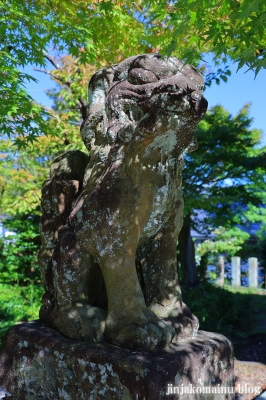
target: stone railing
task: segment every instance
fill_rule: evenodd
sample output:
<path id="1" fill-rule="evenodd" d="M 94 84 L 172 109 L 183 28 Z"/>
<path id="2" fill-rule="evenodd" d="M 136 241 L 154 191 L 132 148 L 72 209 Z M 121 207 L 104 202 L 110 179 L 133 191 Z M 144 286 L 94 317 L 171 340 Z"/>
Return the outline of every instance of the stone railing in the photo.
<path id="1" fill-rule="evenodd" d="M 219 285 L 223 286 L 225 282 L 225 278 L 228 278 L 231 282 L 232 286 L 236 287 L 243 286 L 247 286 L 251 288 L 257 288 L 262 286 L 264 280 L 262 275 L 259 275 L 258 258 L 252 257 L 248 258 L 248 263 L 241 263 L 241 258 L 236 256 L 231 258 L 231 264 L 225 264 L 223 256 L 219 256 L 217 266 L 217 281 L 216 281 Z"/>

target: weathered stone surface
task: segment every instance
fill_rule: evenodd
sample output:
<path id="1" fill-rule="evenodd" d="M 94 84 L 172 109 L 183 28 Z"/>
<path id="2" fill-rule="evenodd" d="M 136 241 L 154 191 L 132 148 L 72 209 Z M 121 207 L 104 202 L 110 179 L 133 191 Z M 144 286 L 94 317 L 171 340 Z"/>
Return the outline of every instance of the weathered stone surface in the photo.
<path id="1" fill-rule="evenodd" d="M 42 214 L 40 228 L 42 244 L 38 257 L 44 285 L 46 290 L 43 300 L 42 314 L 46 316 L 46 310 L 54 307 L 54 299 L 53 274 L 52 257 L 55 246 L 58 243 L 59 231 L 67 225 L 69 215 L 82 188 L 85 169 L 89 161 L 89 156 L 78 150 L 76 151 L 70 151 L 56 158 L 51 165 L 50 176 L 44 183 L 42 189 L 42 203 L 41 201 Z"/>
<path id="2" fill-rule="evenodd" d="M 72 155 L 66 152 L 51 170 L 51 179 L 43 188 L 43 209 L 46 216 L 42 225 L 43 251 L 40 256 L 46 290 L 40 315 L 41 320 L 70 338 L 92 342 L 104 340 L 131 349 L 150 349 L 167 346 L 194 335 L 198 327 L 197 319 L 182 301 L 176 270 L 176 243 L 183 219 L 183 202 L 181 192 L 181 175 L 185 153 L 198 147 L 193 133 L 207 108 L 207 102 L 202 95 L 204 80 L 199 72 L 175 58 L 151 54 L 131 57 L 117 65 L 99 70 L 92 78 L 90 84 L 90 105 L 87 119 L 82 126 L 81 135 L 90 152 L 89 163 L 84 162 L 81 175 L 75 177 L 77 163 L 71 161 Z M 63 193 L 63 210 L 69 209 L 66 205 L 74 205 L 70 215 L 66 216 L 58 206 Z M 53 184 L 55 179 L 61 189 L 59 197 Z M 57 178 L 62 175 L 63 186 Z M 65 178 L 66 164 L 68 173 Z"/>
<path id="3" fill-rule="evenodd" d="M 106 343 L 92 344 L 71 340 L 64 337 L 41 322 L 31 322 L 12 327 L 5 336 L 2 355 L 0 361 L 0 385 L 17 399 L 22 400 L 117 400 L 154 400 L 169 399 L 196 400 L 200 399 L 217 400 L 233 399 L 232 389 L 233 385 L 233 360 L 230 342 L 221 335 L 200 331 L 194 339 L 190 339 L 177 345 L 170 345 L 167 350 L 157 350 L 153 352 L 141 352 L 129 350 Z M 188 387 L 191 393 L 180 395 L 166 395 L 175 387 L 183 388 Z M 198 386 L 203 393 L 203 386 L 210 388 L 216 388 L 216 394 L 199 394 L 193 393 Z M 218 395 L 217 387 L 227 387 L 229 393 Z"/>

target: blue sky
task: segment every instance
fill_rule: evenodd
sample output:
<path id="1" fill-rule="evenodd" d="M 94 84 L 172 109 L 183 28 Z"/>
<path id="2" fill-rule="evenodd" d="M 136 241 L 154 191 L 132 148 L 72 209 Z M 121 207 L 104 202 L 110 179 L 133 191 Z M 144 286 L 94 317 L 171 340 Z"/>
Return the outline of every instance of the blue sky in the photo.
<path id="1" fill-rule="evenodd" d="M 265 96 L 266 90 L 266 70 L 261 70 L 255 80 L 253 71 L 247 71 L 246 66 L 236 73 L 237 68 L 235 64 L 231 64 L 230 68 L 232 75 L 228 77 L 228 83 L 221 81 L 220 85 L 213 83 L 211 87 L 206 89 L 205 96 L 209 104 L 209 108 L 215 105 L 219 104 L 229 111 L 232 115 L 236 115 L 243 106 L 247 103 L 251 103 L 250 115 L 253 119 L 252 128 L 261 129 L 263 133 L 262 143 L 266 146 L 266 100 Z M 45 91 L 55 85 L 49 77 L 49 75 L 35 71 L 30 66 L 24 71 L 35 77 L 40 82 L 27 84 L 27 89 L 30 95 L 40 103 L 50 107 L 52 104 L 51 100 L 46 96 Z"/>
<path id="2" fill-rule="evenodd" d="M 246 72 L 248 68 L 244 67 L 237 72 L 236 64 L 232 64 L 230 68 L 232 75 L 228 78 L 228 82 L 221 81 L 220 86 L 213 83 L 211 87 L 206 89 L 205 96 L 209 104 L 209 108 L 217 104 L 221 104 L 226 109 L 233 115 L 237 114 L 244 104 L 251 103 L 250 111 L 250 115 L 253 119 L 252 128 L 261 129 L 263 132 L 262 144 L 266 145 L 266 100 L 265 96 L 266 90 L 266 69 L 260 71 L 256 78 L 255 77 L 254 72 L 250 71 Z"/>

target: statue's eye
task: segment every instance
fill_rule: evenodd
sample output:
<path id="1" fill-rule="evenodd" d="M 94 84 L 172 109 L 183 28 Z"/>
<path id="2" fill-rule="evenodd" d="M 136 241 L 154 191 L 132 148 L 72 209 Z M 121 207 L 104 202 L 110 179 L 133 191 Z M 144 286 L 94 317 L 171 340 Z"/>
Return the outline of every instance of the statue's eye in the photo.
<path id="1" fill-rule="evenodd" d="M 156 82 L 159 80 L 158 79 L 155 74 L 151 71 L 146 70 L 141 68 L 133 68 L 129 73 L 127 81 L 135 85 L 140 85 L 148 83 Z"/>

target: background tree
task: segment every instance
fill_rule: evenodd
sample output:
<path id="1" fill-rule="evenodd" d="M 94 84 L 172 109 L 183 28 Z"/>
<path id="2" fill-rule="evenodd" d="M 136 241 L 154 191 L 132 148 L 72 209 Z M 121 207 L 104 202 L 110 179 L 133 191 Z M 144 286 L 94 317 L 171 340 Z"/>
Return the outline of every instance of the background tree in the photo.
<path id="1" fill-rule="evenodd" d="M 6 227 L 16 233 L 15 237 L 0 241 L 0 280 L 12 285 L 1 284 L 2 303 L 0 311 L 0 336 L 17 321 L 37 318 L 42 289 L 38 287 L 40 276 L 37 263 L 37 253 L 39 245 L 38 225 L 41 184 L 47 178 L 51 160 L 66 150 L 77 148 L 85 150 L 79 136 L 79 126 L 83 119 L 87 101 L 87 83 L 92 72 L 99 67 L 115 63 L 129 56 L 142 53 L 157 52 L 174 55 L 197 66 L 205 73 L 204 58 L 206 52 L 213 52 L 216 71 L 206 76 L 207 84 L 220 79 L 226 81 L 230 73 L 226 65 L 228 58 L 257 72 L 265 66 L 265 39 L 262 35 L 265 28 L 265 0 L 225 0 L 219 3 L 210 0 L 152 1 L 113 0 L 109 1 L 64 0 L 38 1 L 0 0 L 0 95 L 2 100 L 0 111 L 0 213 L 7 217 Z M 190 293 L 193 297 L 188 302 L 201 321 L 211 319 L 213 323 L 202 327 L 208 330 L 220 331 L 220 320 L 235 333 L 235 326 L 242 326 L 239 320 L 246 321 L 246 315 L 238 320 L 232 318 L 239 310 L 252 310 L 252 307 L 244 307 L 232 301 L 225 307 L 224 298 L 229 299 L 228 294 L 221 293 L 218 304 L 214 300 L 216 288 L 208 288 L 207 293 L 195 290 L 184 290 L 182 294 Z M 53 111 L 35 103 L 25 89 L 25 83 L 34 79 L 24 72 L 23 68 L 29 64 L 50 74 L 57 85 L 50 93 L 54 100 Z M 191 207 L 186 209 L 186 216 L 208 203 L 209 197 L 204 195 L 207 185 L 200 196 L 195 190 L 195 200 L 185 193 L 186 198 L 191 200 Z M 212 227 L 226 223 L 222 217 L 218 224 L 217 210 L 208 206 L 207 211 L 212 212 Z M 242 218 L 249 218 L 247 211 L 261 219 L 256 207 L 257 199 L 253 206 L 249 206 Z M 205 138 L 208 127 L 202 122 L 202 139 L 198 140 L 204 144 L 207 153 Z M 193 168 L 189 177 L 206 176 Z M 265 242 L 262 237 L 260 254 L 265 255 Z M 237 197 L 231 196 L 231 208 L 238 203 Z M 209 317 L 210 304 L 213 304 L 214 319 Z M 229 318 L 223 316 L 224 311 L 230 309 Z M 198 302 L 199 298 L 207 300 L 205 305 Z M 216 142 L 213 138 L 211 143 L 214 149 Z M 228 224 L 225 225 L 226 235 L 229 231 Z M 200 149 L 190 157 L 200 154 Z M 190 223 L 186 232 L 190 233 Z M 228 330 L 220 332 L 228 335 Z M 232 313 L 232 305 L 236 311 Z M 252 327 L 254 321 L 252 312 Z"/>
<path id="2" fill-rule="evenodd" d="M 191 63 L 197 58 L 202 60 L 204 52 L 212 52 L 216 61 L 221 64 L 229 57 L 238 63 L 238 68 L 245 66 L 254 70 L 256 75 L 261 69 L 266 67 L 266 39 L 265 35 L 266 19 L 266 4 L 264 0 L 255 0 L 251 2 L 248 0 L 225 0 L 218 3 L 214 0 L 184 0 L 172 1 L 148 0 L 144 2 L 147 7 L 147 14 L 152 22 L 151 29 L 154 34 L 159 30 L 164 40 L 161 41 L 161 49 L 169 54 L 175 51 L 180 51 L 181 46 L 181 58 L 186 60 Z M 171 35 L 171 39 L 170 44 L 167 30 Z"/>
<path id="3" fill-rule="evenodd" d="M 185 208 L 184 224 L 179 236 L 179 256 L 184 284 L 191 286 L 198 284 L 199 280 L 195 259 L 194 246 L 191 236 L 192 227 L 199 232 L 209 232 L 221 226 L 228 230 L 237 225 L 246 225 L 248 221 L 266 221 L 266 209 L 261 207 L 265 202 L 265 183 L 266 148 L 258 147 L 262 131 L 250 129 L 251 120 L 248 115 L 250 105 L 246 105 L 234 118 L 221 106 L 213 107 L 206 115 L 204 119 L 200 122 L 195 136 L 200 144 L 199 149 L 187 155 L 185 167 L 183 171 L 183 189 Z M 205 212 L 205 218 L 200 218 L 199 213 Z"/>
<path id="4" fill-rule="evenodd" d="M 37 257 L 38 251 L 41 245 L 39 230 L 39 219 L 37 215 L 17 214 L 11 218 L 7 218 L 4 222 L 5 228 L 9 228 L 9 235 L 6 237 L 0 237 L 0 283 L 16 284 L 25 286 L 32 283 L 36 284 L 40 283 L 40 274 Z"/>
<path id="5" fill-rule="evenodd" d="M 265 41 L 263 35 L 263 28 L 265 24 L 265 3 L 261 0 L 254 0 L 251 5 L 247 0 L 225 1 L 218 5 L 210 0 L 169 1 L 147 0 L 134 2 L 126 1 L 91 1 L 79 0 L 78 2 L 53 0 L 48 3 L 44 1 L 35 2 L 30 0 L 22 3 L 17 0 L 0 1 L 0 45 L 1 63 L 0 73 L 1 95 L 4 100 L 0 113 L 0 122 L 2 133 L 2 159 L 8 168 L 2 168 L 1 189 L 3 193 L 2 200 L 2 211 L 13 213 L 39 213 L 38 208 L 41 183 L 47 174 L 47 164 L 63 150 L 78 146 L 78 127 L 85 115 L 87 102 L 87 80 L 94 70 L 100 66 L 113 63 L 133 54 L 152 51 L 176 55 L 197 65 L 207 52 L 212 51 L 217 63 L 222 65 L 228 56 L 239 62 L 239 67 L 247 65 L 256 71 L 265 66 Z M 22 72 L 20 68 L 30 63 L 50 74 L 57 83 L 59 88 L 49 92 L 55 101 L 54 111 L 48 110 L 34 103 L 23 87 L 25 81 L 32 78 Z M 182 247 L 187 250 L 180 255 L 183 265 L 193 265 L 187 258 L 194 259 L 193 251 L 194 247 L 190 237 L 190 217 L 187 211 L 184 226 L 179 240 L 184 242 Z M 219 67 L 217 73 L 209 76 L 210 80 L 219 77 L 226 80 L 230 72 Z M 8 137 L 25 148 L 21 153 L 14 153 Z M 40 136 L 38 144 L 25 149 L 26 142 L 32 142 Z M 195 174 L 195 179 L 200 176 L 205 178 L 205 172 L 198 168 Z M 216 183 L 211 182 L 212 188 L 221 187 Z M 48 141 L 45 135 L 52 135 L 52 140 Z M 189 208 L 189 195 L 185 206 Z M 53 69 L 47 69 L 47 62 Z M 200 205 L 198 198 L 194 204 Z M 61 55 L 69 52 L 69 56 Z"/>
<path id="6" fill-rule="evenodd" d="M 134 16 L 138 2 L 122 1 L 93 1 L 89 2 L 80 0 L 76 2 L 63 0 L 59 2 L 55 0 L 50 2 L 29 0 L 22 3 L 18 0 L 2 1 L 0 3 L 0 91 L 1 97 L 4 101 L 0 111 L 0 122 L 1 130 L 9 136 L 16 131 L 19 135 L 16 139 L 16 143 L 21 146 L 27 142 L 31 142 L 41 134 L 51 134 L 51 127 L 46 124 L 50 112 L 35 104 L 24 88 L 24 82 L 33 78 L 20 70 L 28 64 L 44 67 L 51 53 L 57 55 L 69 54 L 78 59 L 82 65 L 92 62 L 98 67 L 104 64 L 108 64 L 133 54 L 145 52 L 147 45 L 145 40 L 144 24 Z"/>
<path id="7" fill-rule="evenodd" d="M 67 141 L 68 145 L 65 145 L 66 141 L 65 137 L 66 132 L 62 129 L 56 137 L 48 136 L 42 136 L 32 144 L 17 151 L 11 140 L 16 138 L 12 135 L 10 139 L 3 137 L 0 141 L 0 187 L 1 191 L 0 206 L 0 214 L 4 216 L 3 221 L 4 227 L 15 234 L 0 238 L 0 282 L 18 283 L 23 285 L 32 282 L 40 282 L 40 276 L 37 258 L 37 254 L 40 247 L 39 222 L 41 189 L 42 184 L 48 177 L 50 164 L 53 158 L 62 153 L 66 149 L 73 147 L 77 148 L 82 147 L 79 142 L 79 135 L 78 128 L 73 127 L 76 129 L 76 135 L 68 130 Z M 49 123 L 55 123 L 56 118 Z"/>
<path id="8" fill-rule="evenodd" d="M 184 176 L 185 217 L 184 225 L 179 238 L 181 263 L 184 283 L 188 285 L 196 285 L 199 281 L 198 272 L 196 268 L 194 246 L 191 236 L 191 226 L 201 230 L 208 225 L 209 231 L 221 226 L 226 226 L 227 232 L 233 225 L 242 222 L 245 214 L 246 221 L 261 217 L 257 205 L 263 203 L 262 194 L 264 182 L 262 178 L 263 151 L 254 148 L 259 142 L 261 132 L 255 130 L 249 131 L 251 120 L 248 116 L 248 107 L 244 108 L 234 119 L 221 107 L 215 107 L 200 124 L 196 135 L 200 144 L 199 149 L 188 156 Z M 11 139 L 2 141 L 2 161 L 6 162 L 2 170 L 2 184 L 4 179 L 2 202 L 2 208 L 5 212 L 25 214 L 39 213 L 40 190 L 42 183 L 48 175 L 48 167 L 52 159 L 66 150 L 77 148 L 87 151 L 81 141 L 79 134 L 79 126 L 85 117 L 87 102 L 87 84 L 96 67 L 89 64 L 81 65 L 79 59 L 71 56 L 58 57 L 48 56 L 52 69 L 41 69 L 42 72 L 49 74 L 56 83 L 57 87 L 47 92 L 54 99 L 54 106 L 51 112 L 52 118 L 47 121 L 50 131 L 58 133 L 51 140 L 46 136 L 41 136 L 38 141 L 15 154 Z M 201 227 L 196 215 L 199 208 L 211 214 L 211 220 L 201 221 Z M 255 182 L 257 186 L 257 192 L 253 194 Z M 194 214 L 193 221 L 190 217 Z"/>
<path id="9" fill-rule="evenodd" d="M 23 285 L 33 282 L 40 282 L 40 275 L 37 258 L 40 245 L 39 224 L 41 189 L 43 182 L 48 178 L 50 166 L 53 159 L 67 150 L 78 149 L 87 152 L 79 133 L 80 124 L 85 117 L 86 101 L 81 97 L 87 95 L 87 84 L 94 70 L 90 65 L 77 67 L 73 57 L 67 56 L 57 60 L 49 57 L 52 64 L 57 62 L 57 69 L 50 75 L 57 85 L 56 89 L 50 91 L 50 95 L 54 100 L 54 107 L 50 112 L 53 117 L 46 120 L 47 129 L 51 132 L 56 132 L 56 136 L 41 135 L 32 143 L 17 150 L 13 143 L 21 136 L 17 131 L 12 132 L 9 137 L 4 134 L 0 140 L 0 189 L 1 193 L 0 204 L 0 213 L 5 216 L 3 221 L 4 227 L 15 233 L 5 238 L 0 238 L 1 253 L 0 258 L 0 282 L 18 283 Z"/>
<path id="10" fill-rule="evenodd" d="M 255 0 L 251 3 L 247 0 L 226 0 L 218 4 L 213 0 L 181 0 L 177 2 L 157 0 L 132 1 L 126 0 L 93 1 L 80 0 L 76 1 L 68 0 L 37 1 L 29 0 L 22 2 L 18 0 L 0 0 L 0 93 L 3 103 L 0 112 L 0 121 L 1 131 L 10 136 L 14 132 L 18 133 L 16 143 L 21 146 L 43 134 L 54 134 L 46 123 L 50 112 L 35 104 L 23 86 L 26 80 L 34 79 L 20 70 L 29 63 L 43 68 L 51 54 L 61 56 L 67 54 L 79 59 L 80 64 L 92 64 L 98 67 L 104 64 L 110 64 L 132 55 L 153 51 L 159 51 L 164 54 L 173 54 L 196 65 L 203 59 L 206 52 L 212 52 L 217 63 L 222 65 L 229 57 L 241 66 L 246 65 L 257 73 L 265 66 L 265 39 L 264 35 L 266 6 L 264 0 Z M 218 75 L 226 79 L 223 68 L 218 68 Z"/>
<path id="11" fill-rule="evenodd" d="M 212 237 L 209 239 L 204 240 L 204 241 L 196 246 L 196 257 L 200 255 L 200 262 L 197 263 L 197 268 L 199 277 L 201 281 L 206 281 L 206 274 L 208 265 L 210 262 L 216 264 L 219 254 L 225 256 L 227 260 L 229 259 L 241 251 L 245 247 L 250 238 L 250 234 L 239 227 L 234 226 L 230 228 L 228 227 L 218 227 L 212 231 Z M 244 258 L 252 257 L 252 252 L 249 251 Z M 256 252 L 254 257 L 258 257 L 258 252 Z"/>

